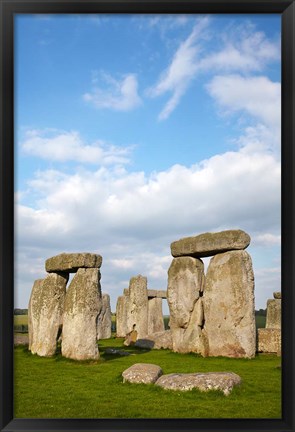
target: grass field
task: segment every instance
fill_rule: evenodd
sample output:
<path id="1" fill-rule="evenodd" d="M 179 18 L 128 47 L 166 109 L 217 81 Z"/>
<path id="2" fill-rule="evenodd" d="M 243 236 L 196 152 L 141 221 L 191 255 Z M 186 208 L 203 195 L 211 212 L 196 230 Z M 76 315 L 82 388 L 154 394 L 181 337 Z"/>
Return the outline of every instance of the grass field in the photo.
<path id="1" fill-rule="evenodd" d="M 112 339 L 99 341 L 100 359 L 96 362 L 77 362 L 65 359 L 59 354 L 52 358 L 42 358 L 32 354 L 24 347 L 15 348 L 15 418 L 221 418 L 281 418 L 281 381 L 280 358 L 274 355 L 259 355 L 254 359 L 203 358 L 194 354 L 179 354 L 166 350 L 154 350 L 150 351 L 122 346 L 123 339 Z M 182 393 L 164 390 L 153 385 L 123 383 L 121 375 L 124 370 L 133 364 L 139 362 L 156 364 L 162 367 L 164 373 L 186 372 L 233 371 L 242 377 L 242 385 L 235 388 L 228 397 L 219 392 L 202 393 L 197 390 Z M 115 347 L 128 351 L 131 356 L 120 356 L 105 353 L 106 347 Z"/>

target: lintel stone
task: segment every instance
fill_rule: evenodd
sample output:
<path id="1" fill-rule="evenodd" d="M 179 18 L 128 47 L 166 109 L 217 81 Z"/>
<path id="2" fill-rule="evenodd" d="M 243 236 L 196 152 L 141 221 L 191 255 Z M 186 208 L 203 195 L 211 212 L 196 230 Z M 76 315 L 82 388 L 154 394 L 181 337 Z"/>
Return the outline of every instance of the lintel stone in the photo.
<path id="1" fill-rule="evenodd" d="M 45 268 L 47 272 L 65 272 L 72 273 L 76 272 L 80 268 L 100 268 L 102 263 L 102 258 L 100 255 L 91 253 L 62 253 L 46 260 L 45 264 Z"/>
<path id="2" fill-rule="evenodd" d="M 148 298 L 159 298 L 166 299 L 167 297 L 167 291 L 165 290 L 158 290 L 148 289 Z"/>
<path id="3" fill-rule="evenodd" d="M 250 236 L 245 232 L 241 230 L 227 230 L 222 232 L 212 233 L 206 233 L 191 237 L 187 237 L 171 243 L 171 252 L 173 257 L 189 256 L 197 258 L 206 257 L 233 250 L 244 250 L 250 243 Z"/>

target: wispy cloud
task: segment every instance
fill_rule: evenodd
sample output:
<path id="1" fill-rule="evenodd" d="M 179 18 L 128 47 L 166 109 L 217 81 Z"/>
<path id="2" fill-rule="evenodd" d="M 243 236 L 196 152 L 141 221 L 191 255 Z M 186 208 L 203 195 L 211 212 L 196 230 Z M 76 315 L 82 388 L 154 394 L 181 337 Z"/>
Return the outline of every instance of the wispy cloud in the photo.
<path id="1" fill-rule="evenodd" d="M 247 24 L 237 28 L 228 34 L 223 33 L 217 37 L 210 33 L 210 21 L 207 16 L 198 20 L 189 36 L 179 46 L 175 53 L 169 66 L 162 73 L 157 83 L 147 90 L 147 95 L 151 97 L 157 97 L 170 92 L 172 95 L 158 116 L 159 120 L 163 120 L 167 119 L 179 103 L 182 97 L 187 91 L 191 83 L 199 74 L 204 73 L 213 74 L 223 72 L 231 73 L 235 72 L 246 73 L 261 71 L 271 61 L 278 61 L 280 58 L 280 47 L 279 38 L 274 41 L 268 40 L 264 33 L 256 31 L 251 25 Z M 265 87 L 265 82 L 260 83 Z"/>
<path id="2" fill-rule="evenodd" d="M 28 130 L 26 134 L 25 138 L 21 145 L 22 150 L 29 155 L 36 156 L 43 159 L 60 162 L 69 161 L 75 161 L 81 163 L 105 165 L 120 164 L 124 164 L 128 163 L 131 150 L 131 146 L 127 147 L 120 147 L 98 140 L 90 144 L 85 143 L 78 132 L 74 131 L 67 132 L 65 131 L 36 130 Z"/>
<path id="3" fill-rule="evenodd" d="M 102 109 L 109 109 L 117 111 L 129 111 L 141 105 L 142 101 L 138 93 L 138 84 L 136 74 L 129 74 L 125 76 L 120 80 L 117 80 L 111 76 L 105 73 L 101 73 L 101 77 L 107 87 L 102 88 L 95 85 L 90 93 L 85 93 L 82 98 L 87 102 L 91 103 L 95 108 Z"/>
<path id="4" fill-rule="evenodd" d="M 156 97 L 169 92 L 173 94 L 159 115 L 159 119 L 162 120 L 167 119 L 172 112 L 176 107 L 189 86 L 197 71 L 198 63 L 198 56 L 200 52 L 200 48 L 197 42 L 202 32 L 209 25 L 209 18 L 206 17 L 199 20 L 198 21 L 190 35 L 179 47 L 174 55 L 169 67 L 163 72 L 157 84 L 150 88 L 146 93 L 151 97 Z"/>

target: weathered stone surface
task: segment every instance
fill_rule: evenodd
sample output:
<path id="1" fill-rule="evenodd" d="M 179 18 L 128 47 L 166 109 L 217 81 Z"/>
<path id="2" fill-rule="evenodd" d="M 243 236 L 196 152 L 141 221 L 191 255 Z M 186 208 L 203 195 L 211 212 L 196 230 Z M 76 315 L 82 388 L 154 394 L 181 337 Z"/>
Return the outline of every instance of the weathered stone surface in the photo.
<path id="1" fill-rule="evenodd" d="M 51 273 L 44 279 L 38 280 L 34 283 L 29 303 L 28 314 L 29 348 L 33 354 L 37 354 L 40 356 L 50 356 L 54 355 L 56 351 L 57 341 L 62 325 L 62 317 L 68 276 L 64 274 Z"/>
<path id="2" fill-rule="evenodd" d="M 192 352 L 198 353 L 206 357 L 208 350 L 208 343 L 204 333 L 202 330 L 204 322 L 203 302 L 203 298 L 199 298 L 196 302 L 193 309 L 187 329 L 180 328 L 172 329 L 173 339 L 173 347 L 174 351 L 183 353 Z"/>
<path id="3" fill-rule="evenodd" d="M 56 256 L 50 258 L 46 260 L 45 265 L 46 271 L 50 273 L 51 272 L 76 272 L 80 268 L 100 268 L 102 263 L 102 258 L 100 255 L 89 253 L 63 253 Z"/>
<path id="4" fill-rule="evenodd" d="M 138 333 L 135 328 L 135 324 L 134 326 L 134 329 L 126 335 L 124 343 L 125 347 L 126 346 L 134 345 L 136 343 L 138 335 Z"/>
<path id="5" fill-rule="evenodd" d="M 127 323 L 127 312 L 129 308 L 128 303 L 130 298 L 124 295 L 118 297 L 116 307 L 116 337 L 124 337 L 126 336 L 128 332 Z"/>
<path id="6" fill-rule="evenodd" d="M 148 289 L 148 298 L 159 298 L 166 299 L 167 297 L 167 291 L 165 290 L 158 290 Z"/>
<path id="7" fill-rule="evenodd" d="M 125 296 L 129 296 L 129 288 L 125 288 L 123 291 L 123 295 Z"/>
<path id="8" fill-rule="evenodd" d="M 162 309 L 162 298 L 156 298 L 156 297 L 148 300 L 148 334 L 151 335 L 157 332 L 162 332 L 165 330 Z"/>
<path id="9" fill-rule="evenodd" d="M 123 382 L 138 383 L 142 383 L 146 384 L 155 383 L 162 374 L 162 369 L 157 365 L 145 363 L 138 363 L 133 365 L 127 369 L 122 373 Z"/>
<path id="10" fill-rule="evenodd" d="M 170 327 L 172 334 L 173 346 L 173 350 L 177 352 L 203 352 L 203 340 L 200 326 L 203 326 L 203 308 L 201 298 L 203 292 L 205 279 L 204 272 L 204 263 L 199 259 L 188 257 L 174 258 L 168 271 L 168 283 L 167 298 L 170 311 Z"/>
<path id="11" fill-rule="evenodd" d="M 101 310 L 98 316 L 97 323 L 97 339 L 106 339 L 111 338 L 111 334 L 112 318 L 111 314 L 110 297 L 108 294 L 104 293 L 102 295 L 102 305 Z"/>
<path id="12" fill-rule="evenodd" d="M 266 326 L 266 328 L 270 328 L 281 329 L 281 299 L 271 299 L 267 301 Z"/>
<path id="13" fill-rule="evenodd" d="M 138 339 L 135 344 L 135 346 L 146 349 L 173 349 L 173 346 L 171 330 L 166 330 L 164 331 L 155 333 L 147 336 L 146 338 L 142 339 Z"/>
<path id="14" fill-rule="evenodd" d="M 250 236 L 242 230 L 228 230 L 216 233 L 206 233 L 191 237 L 184 238 L 174 242 L 171 245 L 171 252 L 173 257 L 190 256 L 198 258 L 199 257 L 205 257 L 232 250 L 244 250 L 250 243 Z"/>
<path id="15" fill-rule="evenodd" d="M 145 337 L 148 333 L 148 307 L 147 284 L 147 278 L 140 275 L 130 278 L 129 291 L 129 300 L 127 303 L 127 329 L 129 334 L 132 330 L 137 330 L 137 337 L 141 338 Z"/>
<path id="16" fill-rule="evenodd" d="M 258 331 L 258 352 L 273 353 L 281 353 L 281 330 L 277 328 L 259 328 Z"/>
<path id="17" fill-rule="evenodd" d="M 232 372 L 212 372 L 208 373 L 178 373 L 163 375 L 157 380 L 155 384 L 165 389 L 173 390 L 178 391 L 188 391 L 196 388 L 202 391 L 219 390 L 223 392 L 226 396 L 230 394 L 234 386 L 241 384 L 241 378 L 236 374 Z"/>
<path id="18" fill-rule="evenodd" d="M 243 357 L 251 358 L 255 356 L 256 346 L 255 312 L 254 307 L 254 277 L 251 258 L 249 254 L 245 251 L 232 251 L 216 255 L 211 260 L 207 272 L 203 299 L 205 323 L 203 332 L 208 344 L 206 355 L 212 356 Z"/>
<path id="19" fill-rule="evenodd" d="M 100 282 L 100 271 L 96 268 L 80 268 L 74 277 L 67 291 L 65 301 L 63 322 L 62 355 L 68 358 L 78 360 L 99 359 L 99 354 L 97 343 L 97 318 L 102 306 Z"/>
<path id="20" fill-rule="evenodd" d="M 281 292 L 274 292 L 273 295 L 274 299 L 281 299 Z"/>
<path id="21" fill-rule="evenodd" d="M 179 258 L 174 258 L 168 271 L 168 283 L 167 298 L 170 311 L 170 327 L 171 329 L 176 327 L 187 328 L 194 306 L 204 287 L 204 265 L 202 261 L 198 259 L 190 257 L 183 257 Z"/>

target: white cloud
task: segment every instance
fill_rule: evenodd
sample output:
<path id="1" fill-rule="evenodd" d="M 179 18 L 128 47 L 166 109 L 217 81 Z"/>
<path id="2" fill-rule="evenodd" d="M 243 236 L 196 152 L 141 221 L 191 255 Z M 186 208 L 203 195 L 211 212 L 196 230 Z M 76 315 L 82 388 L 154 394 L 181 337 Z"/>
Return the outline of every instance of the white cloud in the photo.
<path id="1" fill-rule="evenodd" d="M 207 55 L 200 61 L 199 68 L 201 70 L 208 71 L 213 69 L 215 71 L 241 71 L 246 72 L 261 71 L 269 61 L 276 61 L 280 59 L 280 43 L 279 38 L 273 42 L 268 40 L 263 32 L 255 32 L 253 26 L 246 25 L 237 28 L 229 33 L 223 33 L 221 37 L 223 41 L 223 45 L 221 49 Z"/>
<path id="2" fill-rule="evenodd" d="M 91 144 L 86 144 L 83 140 L 78 132 L 74 131 L 66 132 L 62 131 L 36 130 L 30 130 L 26 132 L 25 140 L 20 145 L 26 154 L 39 157 L 46 160 L 62 162 L 67 161 L 75 161 L 81 163 L 106 165 L 115 164 L 125 164 L 129 162 L 129 158 L 131 147 L 120 147 L 109 144 L 99 140 Z"/>
<path id="3" fill-rule="evenodd" d="M 280 246 L 281 244 L 281 235 L 277 234 L 278 235 L 271 233 L 262 233 L 258 235 L 253 239 L 253 242 L 257 245 L 265 247 L 266 246 L 271 246 L 275 245 Z"/>
<path id="4" fill-rule="evenodd" d="M 85 93 L 82 98 L 87 102 L 93 104 L 95 108 L 102 109 L 109 109 L 117 111 L 129 111 L 141 105 L 142 102 L 138 94 L 138 84 L 136 74 L 129 74 L 123 77 L 122 80 L 117 80 L 107 74 L 103 73 L 101 75 L 108 86 L 107 88 L 100 88 L 95 86 L 90 93 Z"/>
<path id="5" fill-rule="evenodd" d="M 149 97 L 157 97 L 168 92 L 173 93 L 159 115 L 160 120 L 166 120 L 176 107 L 194 79 L 203 72 L 213 74 L 217 72 L 238 72 L 245 73 L 262 71 L 268 62 L 280 60 L 280 48 L 279 39 L 274 42 L 268 40 L 263 32 L 255 32 L 253 27 L 247 24 L 236 28 L 231 34 L 223 33 L 216 39 L 216 35 L 208 37 L 210 20 L 207 16 L 197 21 L 197 22 L 188 38 L 182 42 L 175 53 L 169 66 L 163 71 L 159 81 L 146 92 Z M 258 77 L 256 83 L 253 82 L 253 92 L 255 84 L 262 85 L 258 88 L 258 99 L 264 89 L 271 92 L 267 97 L 278 98 L 279 89 L 273 85 L 271 90 L 263 77 Z M 265 112 L 265 117 L 270 118 L 271 112 Z M 260 111 L 258 103 L 255 115 Z M 222 77 L 216 77 L 216 81 Z M 229 79 L 234 78 L 232 74 Z M 213 80 L 211 86 L 215 85 Z"/>
<path id="6" fill-rule="evenodd" d="M 169 67 L 163 72 L 157 84 L 150 88 L 147 93 L 150 97 L 156 97 L 168 92 L 172 92 L 172 96 L 169 100 L 160 114 L 158 119 L 163 120 L 167 118 L 178 104 L 181 98 L 186 91 L 196 73 L 198 56 L 200 53 L 200 49 L 197 43 L 201 36 L 202 31 L 209 25 L 209 19 L 206 17 L 197 21 L 197 22 L 188 38 L 183 42 L 181 44 L 174 55 Z"/>
<path id="7" fill-rule="evenodd" d="M 167 170 L 146 176 L 143 172 L 129 173 L 122 169 L 117 171 L 109 168 L 101 168 L 94 172 L 83 171 L 69 174 L 52 171 L 39 172 L 29 185 L 33 193 L 38 195 L 37 208 L 17 204 L 16 212 L 17 237 L 22 263 L 28 249 L 37 258 L 45 259 L 52 255 L 67 251 L 87 251 L 100 253 L 103 257 L 102 278 L 103 289 L 111 294 L 113 304 L 132 275 L 139 274 L 147 275 L 150 287 L 166 289 L 170 252 L 170 243 L 184 236 L 231 228 L 245 229 L 255 239 L 279 243 L 274 237 L 280 226 L 280 163 L 270 154 L 262 153 L 249 154 L 241 150 L 215 156 L 191 167 L 176 165 Z M 32 282 L 25 288 L 28 297 L 34 279 L 44 275 L 37 273 L 23 276 Z"/>
<path id="8" fill-rule="evenodd" d="M 226 108 L 229 112 L 233 112 L 243 110 L 254 117 L 259 119 L 268 126 L 272 127 L 280 125 L 281 103 L 281 83 L 273 82 L 265 76 L 245 77 L 238 75 L 227 75 L 214 77 L 207 87 L 210 94 L 220 104 L 223 109 Z"/>

